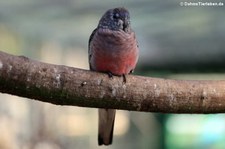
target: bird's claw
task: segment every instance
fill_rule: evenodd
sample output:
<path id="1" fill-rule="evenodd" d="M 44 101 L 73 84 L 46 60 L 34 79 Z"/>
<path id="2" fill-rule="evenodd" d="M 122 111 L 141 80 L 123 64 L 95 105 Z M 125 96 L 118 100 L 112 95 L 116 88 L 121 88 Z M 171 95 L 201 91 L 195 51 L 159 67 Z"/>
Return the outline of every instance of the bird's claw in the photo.
<path id="1" fill-rule="evenodd" d="M 113 76 L 111 72 L 107 72 L 109 78 L 113 78 Z"/>
<path id="2" fill-rule="evenodd" d="M 127 80 L 125 74 L 122 75 L 123 79 L 123 83 L 126 83 Z"/>

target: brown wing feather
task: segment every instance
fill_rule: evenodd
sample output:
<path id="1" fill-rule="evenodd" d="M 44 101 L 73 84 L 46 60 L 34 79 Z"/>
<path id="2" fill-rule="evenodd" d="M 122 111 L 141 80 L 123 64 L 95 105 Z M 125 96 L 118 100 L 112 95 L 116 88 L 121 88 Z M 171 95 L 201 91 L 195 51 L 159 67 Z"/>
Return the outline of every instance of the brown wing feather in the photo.
<path id="1" fill-rule="evenodd" d="M 96 30 L 95 28 L 90 36 L 88 44 L 88 52 L 89 62 L 89 66 L 90 70 L 93 70 L 91 67 L 90 61 L 92 54 L 90 47 L 91 42 L 97 30 L 97 27 Z"/>

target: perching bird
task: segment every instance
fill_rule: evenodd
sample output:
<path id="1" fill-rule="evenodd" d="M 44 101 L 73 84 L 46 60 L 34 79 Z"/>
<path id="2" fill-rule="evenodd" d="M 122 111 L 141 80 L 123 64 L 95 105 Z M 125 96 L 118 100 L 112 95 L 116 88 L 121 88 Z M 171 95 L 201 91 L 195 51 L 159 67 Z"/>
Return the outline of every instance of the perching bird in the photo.
<path id="1" fill-rule="evenodd" d="M 110 9 L 102 16 L 96 29 L 92 33 L 89 40 L 89 44 L 88 49 L 90 70 L 107 73 L 111 78 L 113 75 L 120 76 L 124 76 L 124 82 L 126 82 L 126 78 L 125 75 L 132 73 L 136 65 L 138 59 L 139 51 L 137 42 L 134 31 L 131 29 L 130 22 L 130 16 L 128 10 L 124 8 L 113 8 L 115 9 Z M 99 109 L 99 121 L 98 144 L 101 145 L 107 145 L 112 144 L 115 115 L 116 109 Z"/>

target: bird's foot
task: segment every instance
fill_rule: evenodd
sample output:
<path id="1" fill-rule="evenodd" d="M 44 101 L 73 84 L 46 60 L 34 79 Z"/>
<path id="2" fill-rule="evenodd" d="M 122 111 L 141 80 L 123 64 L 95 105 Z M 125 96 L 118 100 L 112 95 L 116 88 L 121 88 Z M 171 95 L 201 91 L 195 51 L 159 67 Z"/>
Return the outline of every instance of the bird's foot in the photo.
<path id="1" fill-rule="evenodd" d="M 123 79 L 123 83 L 126 83 L 127 81 L 125 74 L 122 75 Z"/>
<path id="2" fill-rule="evenodd" d="M 111 72 L 107 72 L 109 78 L 113 79 L 113 76 Z"/>

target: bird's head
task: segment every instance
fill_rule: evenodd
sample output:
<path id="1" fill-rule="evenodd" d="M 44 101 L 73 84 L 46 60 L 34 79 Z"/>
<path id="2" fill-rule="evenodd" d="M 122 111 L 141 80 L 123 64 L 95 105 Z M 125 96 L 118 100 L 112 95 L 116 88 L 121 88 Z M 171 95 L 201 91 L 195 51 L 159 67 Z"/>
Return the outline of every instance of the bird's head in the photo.
<path id="1" fill-rule="evenodd" d="M 130 29 L 130 16 L 128 10 L 122 7 L 120 8 L 109 9 L 107 12 L 106 10 L 106 12 L 102 17 L 99 22 L 99 23 L 98 27 L 101 28 L 109 29 L 114 30 L 122 30 L 126 32 L 128 32 Z"/>

